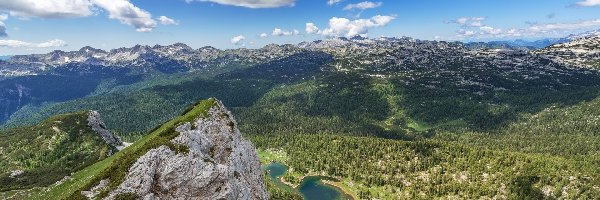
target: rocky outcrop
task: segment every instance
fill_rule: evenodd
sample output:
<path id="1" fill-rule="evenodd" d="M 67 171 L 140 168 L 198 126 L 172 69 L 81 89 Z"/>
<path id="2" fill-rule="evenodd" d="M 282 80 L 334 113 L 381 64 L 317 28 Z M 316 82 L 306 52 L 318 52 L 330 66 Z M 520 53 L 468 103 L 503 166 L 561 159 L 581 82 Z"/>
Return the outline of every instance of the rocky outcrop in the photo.
<path id="1" fill-rule="evenodd" d="M 243 138 L 230 112 L 226 110 L 222 103 L 217 101 L 216 105 L 209 110 L 208 117 L 196 119 L 191 123 L 185 123 L 180 125 L 175 129 L 180 135 L 170 141 L 180 149 L 186 149 L 176 152 L 165 146 L 150 150 L 145 155 L 141 156 L 129 170 L 124 181 L 115 190 L 111 192 L 107 199 L 113 199 L 121 194 L 134 194 L 141 199 L 237 199 L 243 200 L 256 199 L 269 199 L 264 185 L 257 152 L 251 143 Z"/>
<path id="2" fill-rule="evenodd" d="M 120 139 L 120 138 L 114 135 L 108 130 L 107 131 L 105 123 L 102 120 L 99 113 L 93 110 L 88 112 L 88 116 L 87 120 L 88 122 L 88 126 L 95 132 L 100 135 L 103 140 L 108 144 L 120 150 L 124 147 L 123 143 Z"/>

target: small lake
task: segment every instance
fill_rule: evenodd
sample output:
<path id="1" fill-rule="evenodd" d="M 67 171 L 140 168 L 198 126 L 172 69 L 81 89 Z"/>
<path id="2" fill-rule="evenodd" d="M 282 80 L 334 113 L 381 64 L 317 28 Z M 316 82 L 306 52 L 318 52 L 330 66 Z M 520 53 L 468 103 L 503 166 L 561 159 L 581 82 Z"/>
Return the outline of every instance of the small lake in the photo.
<path id="1" fill-rule="evenodd" d="M 311 176 L 305 177 L 299 187 L 295 189 L 281 182 L 280 177 L 284 175 L 287 171 L 288 167 L 281 163 L 271 163 L 265 167 L 270 177 L 279 187 L 297 192 L 306 200 L 352 200 L 352 197 L 346 194 L 340 189 L 336 187 L 323 183 L 322 180 L 334 180 L 328 177 L 315 176 Z"/>

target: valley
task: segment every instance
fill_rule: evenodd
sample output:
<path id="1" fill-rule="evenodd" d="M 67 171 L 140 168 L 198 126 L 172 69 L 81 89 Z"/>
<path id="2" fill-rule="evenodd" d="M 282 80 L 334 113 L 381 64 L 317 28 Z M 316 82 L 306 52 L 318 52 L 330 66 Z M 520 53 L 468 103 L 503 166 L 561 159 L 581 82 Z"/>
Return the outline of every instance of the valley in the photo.
<path id="1" fill-rule="evenodd" d="M 541 53 L 510 49 L 472 49 L 459 42 L 422 41 L 409 38 L 335 38 L 324 41 L 306 42 L 294 45 L 269 45 L 259 49 L 220 50 L 207 47 L 195 50 L 180 44 L 156 47 L 137 47 L 100 52 L 96 57 L 105 59 L 96 62 L 74 52 L 63 52 L 54 61 L 42 55 L 12 57 L 7 62 L 30 66 L 28 59 L 45 65 L 46 70 L 36 67 L 30 68 L 37 74 L 3 78 L 6 106 L 4 132 L 36 124 L 52 116 L 85 110 L 96 110 L 102 114 L 106 127 L 123 140 L 133 145 L 74 174 L 74 181 L 55 186 L 44 192 L 33 192 L 32 198 L 48 198 L 67 199 L 103 179 L 122 180 L 120 175 L 107 174 L 106 171 L 126 172 L 138 155 L 164 144 L 175 136 L 166 131 L 184 120 L 180 114 L 200 99 L 217 98 L 230 108 L 242 133 L 257 149 L 263 167 L 271 166 L 271 160 L 289 167 L 282 179 L 299 188 L 290 191 L 277 180 L 278 175 L 264 174 L 267 190 L 273 199 L 303 199 L 311 199 L 310 190 L 340 196 L 349 195 L 355 199 L 484 198 L 510 199 L 573 198 L 582 199 L 600 196 L 600 172 L 596 166 L 600 163 L 600 106 L 600 75 L 595 69 L 574 66 L 547 58 Z M 24 85 L 18 80 L 26 78 L 38 81 L 40 86 L 49 86 L 45 77 L 69 78 L 65 72 L 80 74 L 101 74 L 96 66 L 108 66 L 119 69 L 94 80 L 91 84 L 70 84 L 53 86 L 57 90 L 39 92 L 34 85 Z M 18 98 L 18 88 L 27 88 L 27 101 Z M 318 181 L 315 176 L 332 177 L 338 182 Z M 44 92 L 66 95 L 62 97 L 43 98 Z M 129 55 L 125 60 L 116 59 L 117 52 Z M 50 183 L 19 188 L 49 187 Z M 172 55 L 160 51 L 166 48 L 172 49 Z M 65 55 L 74 61 L 63 64 Z M 81 91 L 71 95 L 61 91 Z M 78 90 L 74 86 L 90 87 Z M 120 77 L 130 82 L 119 82 Z"/>

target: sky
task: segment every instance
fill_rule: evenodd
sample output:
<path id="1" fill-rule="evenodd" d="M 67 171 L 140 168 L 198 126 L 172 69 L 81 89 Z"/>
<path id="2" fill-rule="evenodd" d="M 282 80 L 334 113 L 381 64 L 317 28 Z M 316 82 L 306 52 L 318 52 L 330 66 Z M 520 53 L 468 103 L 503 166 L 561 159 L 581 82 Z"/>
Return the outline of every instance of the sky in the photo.
<path id="1" fill-rule="evenodd" d="M 336 37 L 351 37 L 357 35 L 368 37 L 401 37 L 406 36 L 424 40 L 473 41 L 556 38 L 587 31 L 600 29 L 600 0 L 371 0 L 367 1 L 361 0 L 0 0 L 0 55 L 12 55 L 46 53 L 55 50 L 77 50 L 86 45 L 106 50 L 122 47 L 130 47 L 137 44 L 148 45 L 166 45 L 181 42 L 196 48 L 211 46 L 222 49 L 239 48 L 258 48 L 271 43 L 296 43 Z"/>

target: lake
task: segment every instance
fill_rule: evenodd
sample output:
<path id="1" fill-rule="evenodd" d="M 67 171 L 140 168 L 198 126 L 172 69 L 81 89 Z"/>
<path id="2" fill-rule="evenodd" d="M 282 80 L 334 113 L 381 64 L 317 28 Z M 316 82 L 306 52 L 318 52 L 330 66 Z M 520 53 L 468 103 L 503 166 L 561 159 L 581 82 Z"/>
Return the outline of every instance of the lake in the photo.
<path id="1" fill-rule="evenodd" d="M 343 200 L 352 199 L 352 197 L 346 194 L 340 189 L 336 187 L 323 183 L 322 180 L 333 180 L 332 178 L 319 176 L 309 176 L 304 178 L 302 182 L 297 189 L 295 189 L 281 182 L 280 177 L 284 175 L 287 172 L 288 168 L 287 166 L 281 163 L 271 163 L 265 167 L 270 177 L 276 184 L 279 187 L 290 190 L 293 190 L 299 193 L 306 200 Z"/>

